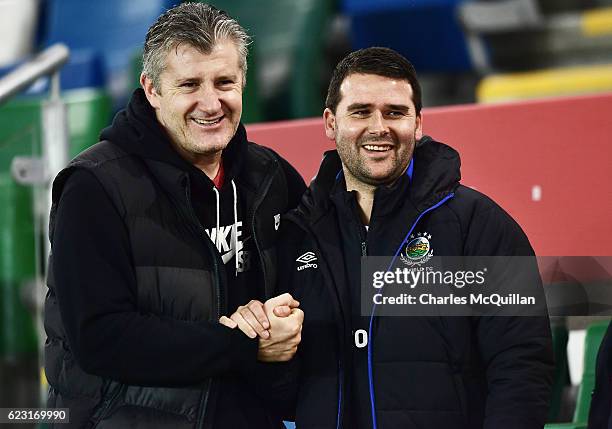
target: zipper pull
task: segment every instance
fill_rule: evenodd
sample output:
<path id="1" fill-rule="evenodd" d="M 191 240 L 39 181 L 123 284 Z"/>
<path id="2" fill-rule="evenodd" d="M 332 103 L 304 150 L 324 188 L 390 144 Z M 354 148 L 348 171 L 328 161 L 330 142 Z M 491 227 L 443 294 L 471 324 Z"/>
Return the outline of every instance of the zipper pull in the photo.
<path id="1" fill-rule="evenodd" d="M 366 241 L 362 241 L 361 244 L 361 252 L 362 256 L 367 256 L 367 245 Z"/>

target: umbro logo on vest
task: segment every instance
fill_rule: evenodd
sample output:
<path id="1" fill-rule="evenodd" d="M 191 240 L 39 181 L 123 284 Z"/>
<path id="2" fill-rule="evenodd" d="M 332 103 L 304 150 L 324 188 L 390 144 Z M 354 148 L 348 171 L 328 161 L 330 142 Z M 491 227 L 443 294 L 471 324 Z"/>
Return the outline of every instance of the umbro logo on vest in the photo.
<path id="1" fill-rule="evenodd" d="M 301 271 L 308 268 L 318 268 L 318 265 L 314 262 L 318 260 L 314 252 L 310 251 L 308 251 L 296 259 L 296 263 L 297 262 L 304 264 L 297 267 L 297 271 Z"/>

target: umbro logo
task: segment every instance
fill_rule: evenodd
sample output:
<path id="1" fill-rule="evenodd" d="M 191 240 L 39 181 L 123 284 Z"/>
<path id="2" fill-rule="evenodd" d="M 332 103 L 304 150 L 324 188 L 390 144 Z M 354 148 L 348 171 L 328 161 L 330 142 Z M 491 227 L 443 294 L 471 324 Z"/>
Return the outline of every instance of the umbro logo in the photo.
<path id="1" fill-rule="evenodd" d="M 305 253 L 296 259 L 297 262 L 308 263 L 312 261 L 317 259 L 315 253 L 310 251 Z"/>
<path id="2" fill-rule="evenodd" d="M 313 251 L 308 251 L 296 259 L 296 262 L 299 262 L 303 264 L 303 265 L 297 267 L 297 271 L 301 271 L 308 268 L 318 268 L 318 265 L 313 261 L 317 261 L 317 258 Z"/>

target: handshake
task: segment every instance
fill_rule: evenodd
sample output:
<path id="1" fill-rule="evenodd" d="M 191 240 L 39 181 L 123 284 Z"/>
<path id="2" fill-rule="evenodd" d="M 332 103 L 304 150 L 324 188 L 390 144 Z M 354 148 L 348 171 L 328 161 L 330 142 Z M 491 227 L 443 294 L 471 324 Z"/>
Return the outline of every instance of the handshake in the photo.
<path id="1" fill-rule="evenodd" d="M 265 362 L 281 362 L 290 360 L 295 354 L 301 339 L 301 334 L 304 315 L 303 311 L 298 308 L 299 304 L 289 293 L 286 293 L 269 299 L 265 303 L 255 300 L 250 301 L 247 305 L 239 307 L 230 317 L 222 316 L 218 322 L 232 329 L 238 328 L 250 338 L 259 337 L 258 360 Z"/>

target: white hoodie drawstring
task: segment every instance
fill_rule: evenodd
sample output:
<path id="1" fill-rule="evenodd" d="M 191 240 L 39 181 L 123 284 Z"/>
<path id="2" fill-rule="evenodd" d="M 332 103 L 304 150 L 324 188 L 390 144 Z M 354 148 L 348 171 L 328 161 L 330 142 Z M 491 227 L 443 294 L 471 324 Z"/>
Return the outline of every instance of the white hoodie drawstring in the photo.
<path id="1" fill-rule="evenodd" d="M 234 180 L 231 180 L 233 191 L 233 205 L 234 223 L 232 229 L 233 229 L 232 234 L 233 233 L 235 253 L 235 275 L 237 278 L 239 265 L 238 260 L 238 242 L 237 225 L 238 221 L 237 206 L 237 189 Z M 220 221 L 220 196 L 219 192 L 215 186 L 213 186 L 213 190 L 216 196 L 216 225 L 215 246 L 219 251 Z"/>
<path id="2" fill-rule="evenodd" d="M 233 200 L 234 222 L 233 229 L 235 252 L 235 275 L 237 278 L 239 264 L 238 263 L 238 243 L 237 224 L 238 220 L 237 211 L 237 191 L 235 183 L 233 179 L 231 181 L 233 189 Z"/>
<path id="3" fill-rule="evenodd" d="M 215 245 L 218 251 L 219 250 L 219 246 L 220 224 L 220 196 L 218 191 L 216 187 L 214 185 L 213 187 L 213 191 L 215 192 L 216 198 L 216 224 Z"/>

